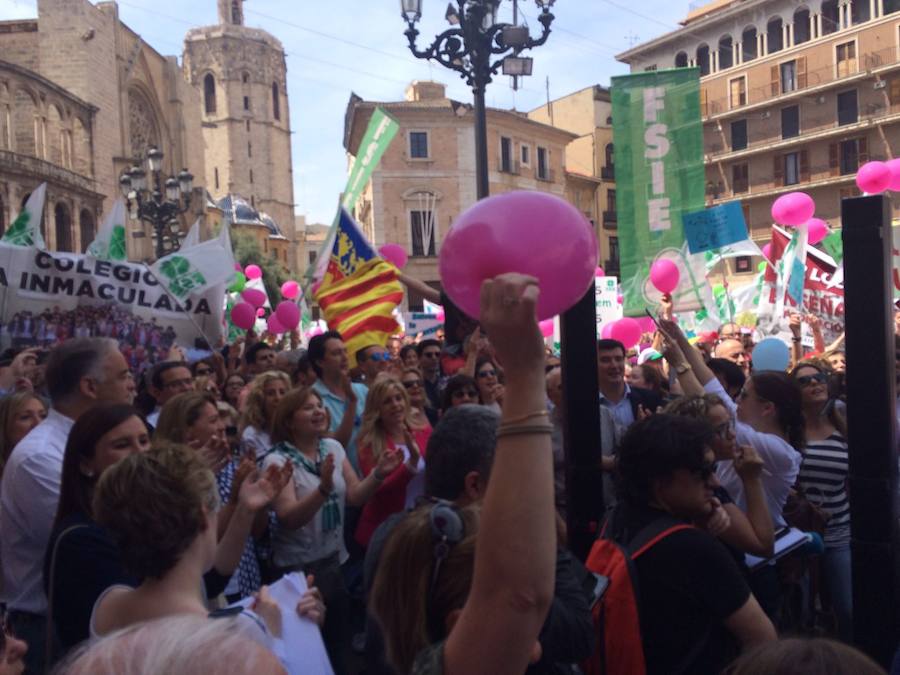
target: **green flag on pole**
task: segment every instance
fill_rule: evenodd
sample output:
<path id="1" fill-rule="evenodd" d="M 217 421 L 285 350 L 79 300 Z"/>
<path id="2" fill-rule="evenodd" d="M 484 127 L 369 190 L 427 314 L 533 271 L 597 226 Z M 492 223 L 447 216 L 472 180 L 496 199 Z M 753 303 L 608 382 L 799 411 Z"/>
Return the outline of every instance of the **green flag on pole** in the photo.
<path id="1" fill-rule="evenodd" d="M 640 73 L 612 78 L 611 94 L 616 171 L 616 188 L 624 309 L 626 316 L 641 315 L 647 305 L 654 304 L 660 294 L 649 284 L 649 269 L 656 257 L 665 256 L 677 264 L 681 273 L 680 283 L 673 295 L 677 311 L 704 309 L 702 289 L 708 285 L 706 279 L 692 263 L 685 241 L 682 220 L 683 214 L 704 209 L 705 179 L 699 89 L 699 71 L 696 67 Z"/>

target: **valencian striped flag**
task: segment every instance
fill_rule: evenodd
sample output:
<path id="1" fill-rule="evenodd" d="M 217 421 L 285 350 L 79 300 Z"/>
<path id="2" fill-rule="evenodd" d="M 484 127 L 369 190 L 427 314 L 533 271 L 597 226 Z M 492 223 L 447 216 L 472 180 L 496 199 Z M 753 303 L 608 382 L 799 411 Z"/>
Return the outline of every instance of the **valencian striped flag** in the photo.
<path id="1" fill-rule="evenodd" d="M 355 352 L 371 344 L 385 345 L 389 337 L 400 330 L 392 312 L 403 300 L 403 290 L 398 278 L 398 269 L 378 256 L 348 212 L 342 208 L 328 266 L 314 296 L 324 314 L 329 328 L 341 333 L 349 354 L 351 367 L 355 366 Z"/>

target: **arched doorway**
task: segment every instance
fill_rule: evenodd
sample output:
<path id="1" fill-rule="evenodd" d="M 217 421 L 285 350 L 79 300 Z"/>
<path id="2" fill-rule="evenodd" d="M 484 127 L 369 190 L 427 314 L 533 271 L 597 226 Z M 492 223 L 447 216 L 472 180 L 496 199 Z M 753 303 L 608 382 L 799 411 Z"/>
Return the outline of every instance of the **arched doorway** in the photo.
<path id="1" fill-rule="evenodd" d="M 55 218 L 56 250 L 59 251 L 72 252 L 73 248 L 72 243 L 72 224 L 71 215 L 68 206 L 62 202 L 57 202 L 54 212 Z"/>
<path id="2" fill-rule="evenodd" d="M 82 209 L 79 215 L 79 224 L 81 247 L 81 252 L 84 253 L 87 251 L 87 247 L 91 244 L 95 236 L 95 224 L 94 217 L 90 210 L 86 209 Z"/>

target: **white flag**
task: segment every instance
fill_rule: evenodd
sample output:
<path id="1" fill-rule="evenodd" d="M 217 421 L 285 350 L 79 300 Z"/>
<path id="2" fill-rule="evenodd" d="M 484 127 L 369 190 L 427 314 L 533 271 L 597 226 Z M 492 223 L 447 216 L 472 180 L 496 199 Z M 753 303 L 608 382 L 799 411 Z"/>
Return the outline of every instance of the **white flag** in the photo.
<path id="1" fill-rule="evenodd" d="M 175 298 L 182 300 L 188 296 L 202 292 L 216 285 L 230 283 L 235 274 L 235 263 L 232 250 L 228 225 L 223 223 L 219 236 L 190 247 L 183 248 L 156 261 L 150 268 L 159 281 Z"/>
<path id="2" fill-rule="evenodd" d="M 100 260 L 112 260 L 123 261 L 127 259 L 125 222 L 126 218 L 126 207 L 123 199 L 117 199 L 114 203 L 112 208 L 105 218 L 94 240 L 87 248 L 87 255 Z"/>
<path id="3" fill-rule="evenodd" d="M 2 238 L 3 243 L 21 246 L 32 246 L 42 249 L 46 248 L 40 228 L 46 193 L 46 183 L 42 183 L 31 193 L 24 207 L 7 229 Z"/>
<path id="4" fill-rule="evenodd" d="M 198 217 L 187 233 L 181 245 L 182 249 L 194 246 L 200 243 L 200 218 Z"/>

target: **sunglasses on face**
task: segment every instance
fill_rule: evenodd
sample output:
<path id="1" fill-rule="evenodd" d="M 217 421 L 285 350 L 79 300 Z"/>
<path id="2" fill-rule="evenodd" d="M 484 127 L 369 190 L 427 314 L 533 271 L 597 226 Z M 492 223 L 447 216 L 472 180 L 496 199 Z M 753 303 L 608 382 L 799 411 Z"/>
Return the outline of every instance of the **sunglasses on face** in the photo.
<path id="1" fill-rule="evenodd" d="M 208 368 L 200 368 L 196 369 L 196 375 L 199 376 L 208 375 L 212 373 L 212 370 Z"/>
<path id="2" fill-rule="evenodd" d="M 452 397 L 455 398 L 469 397 L 470 398 L 477 398 L 478 394 L 475 390 L 469 389 L 456 390 L 458 391 L 453 392 Z"/>
<path id="3" fill-rule="evenodd" d="M 479 378 L 496 377 L 496 371 L 494 370 L 482 370 L 484 371 L 480 371 L 477 375 Z"/>
<path id="4" fill-rule="evenodd" d="M 414 381 L 406 381 L 402 382 L 403 386 L 407 389 L 411 389 L 419 387 L 421 387 L 421 383 L 418 379 Z"/>
<path id="5" fill-rule="evenodd" d="M 829 378 L 823 373 L 817 373 L 812 375 L 796 377 L 796 381 L 798 385 L 804 388 L 813 384 L 826 384 Z"/>
<path id="6" fill-rule="evenodd" d="M 391 357 L 386 353 L 376 353 L 369 356 L 369 360 L 376 361 L 376 362 L 389 361 Z"/>

